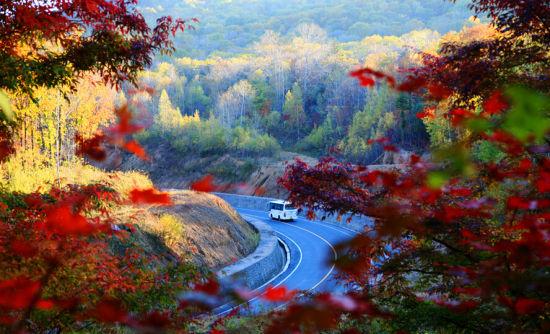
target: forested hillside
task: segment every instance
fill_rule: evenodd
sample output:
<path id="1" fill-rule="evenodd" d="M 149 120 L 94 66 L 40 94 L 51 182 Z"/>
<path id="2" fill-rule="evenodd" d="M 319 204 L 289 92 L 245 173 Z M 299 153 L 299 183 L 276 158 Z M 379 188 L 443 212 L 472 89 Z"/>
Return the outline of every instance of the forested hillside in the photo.
<path id="1" fill-rule="evenodd" d="M 150 114 L 145 120 L 149 129 L 137 137 L 151 152 L 170 152 L 170 156 L 156 154 L 156 159 L 161 165 L 157 172 L 152 164 L 148 168 L 150 173 L 183 177 L 199 170 L 213 174 L 229 181 L 245 180 L 247 175 L 259 167 L 258 157 L 276 158 L 279 151 L 290 151 L 317 157 L 332 154 L 355 163 L 379 164 L 395 162 L 380 145 L 372 145 L 368 139 L 388 137 L 399 151 L 424 153 L 431 141 L 448 141 L 452 136 L 445 122 L 436 124 L 420 120 L 415 116 L 426 107 L 421 97 L 392 90 L 382 84 L 367 90 L 358 85 L 349 74 L 355 67 L 368 66 L 403 78 L 402 69 L 418 66 L 422 59 L 422 54 L 436 54 L 441 41 L 482 37 L 491 33 L 487 26 L 472 20 L 467 28 L 443 35 L 433 30 L 415 30 L 399 36 L 368 36 L 358 41 L 340 42 L 329 37 L 329 33 L 316 24 L 300 24 L 293 33 L 283 35 L 268 30 L 248 47 L 249 52 L 223 57 L 214 55 L 202 60 L 189 57 L 175 57 L 158 62 L 152 69 L 141 73 L 138 79 L 140 85 L 153 88 L 134 96 Z M 221 167 L 216 158 L 226 156 Z M 136 168 L 135 164 L 126 164 L 126 168 Z"/>
<path id="2" fill-rule="evenodd" d="M 375 164 L 393 162 L 379 146 L 369 144 L 367 139 L 387 136 L 402 150 L 423 153 L 430 143 L 425 124 L 415 116 L 424 106 L 421 98 L 392 91 L 381 85 L 369 91 L 361 87 L 348 75 L 351 69 L 367 66 L 398 75 L 399 69 L 415 66 L 422 61 L 419 52 L 436 53 L 441 41 L 458 35 L 449 29 L 469 29 L 460 36 L 471 34 L 483 26 L 472 19 L 463 1 L 453 4 L 441 0 L 419 1 L 287 1 L 283 7 L 278 1 L 147 1 L 138 3 L 146 18 L 150 20 L 167 13 L 183 17 L 197 17 L 200 22 L 191 22 L 197 30 L 190 29 L 173 39 L 177 50 L 171 56 L 161 55 L 152 60 L 154 66 L 136 75 L 138 86 L 150 88 L 136 92 L 132 84 L 126 82 L 119 91 L 96 84 L 99 77 L 86 77 L 72 92 L 66 84 L 61 92 L 43 87 L 34 92 L 35 103 L 26 95 L 16 96 L 14 101 L 23 121 L 16 133 L 18 143 L 24 148 L 11 163 L 13 167 L 2 172 L 3 180 L 10 179 L 12 188 L 30 189 L 44 182 L 52 183 L 57 174 L 74 159 L 75 133 L 86 138 L 115 119 L 113 108 L 129 102 L 141 106 L 133 115 L 148 129 L 136 138 L 148 148 L 153 159 L 151 164 L 129 162 L 121 165 L 117 156 L 110 168 L 143 169 L 153 175 L 161 174 L 190 180 L 198 176 L 198 171 L 211 173 L 226 181 L 244 180 L 262 164 L 278 162 L 281 150 L 317 157 L 334 153 L 349 161 Z M 432 137 L 445 141 L 444 123 L 428 128 Z M 30 162 L 31 166 L 19 172 L 15 165 Z M 24 181 L 28 175 L 40 175 L 32 184 Z M 55 166 L 55 175 L 44 169 L 45 164 Z"/>
<path id="3" fill-rule="evenodd" d="M 243 52 L 263 35 L 265 31 L 270 30 L 285 35 L 294 33 L 297 27 L 304 23 L 315 23 L 328 32 L 329 37 L 341 42 L 360 40 L 370 35 L 401 35 L 414 30 L 429 29 L 444 33 L 454 30 L 460 30 L 472 13 L 467 7 L 467 1 L 460 0 L 455 3 L 439 0 L 389 0 L 385 1 L 365 0 L 290 0 L 282 2 L 278 0 L 237 0 L 231 1 L 209 0 L 148 0 L 139 2 L 145 16 L 151 19 L 163 15 L 173 15 L 181 17 L 197 17 L 201 22 L 195 25 L 197 30 L 184 35 L 176 41 L 178 48 L 177 54 L 203 59 L 214 53 L 219 55 L 236 54 Z"/>
<path id="4" fill-rule="evenodd" d="M 137 138 L 154 155 L 153 164 L 144 164 L 135 159 L 114 164 L 116 168 L 145 170 L 160 184 L 184 186 L 201 172 L 212 174 L 226 182 L 244 181 L 263 165 L 278 162 L 281 150 L 316 157 L 335 154 L 348 161 L 374 164 L 391 163 L 395 160 L 378 145 L 370 145 L 367 139 L 387 136 L 396 146 L 396 151 L 423 153 L 429 145 L 429 136 L 424 123 L 415 116 L 424 108 L 422 98 L 408 94 L 397 93 L 382 85 L 370 90 L 359 87 L 349 73 L 352 69 L 366 66 L 397 75 L 400 70 L 421 64 L 421 52 L 435 54 L 443 38 L 449 38 L 467 27 L 479 30 L 480 23 L 474 19 L 464 0 L 454 3 L 439 0 L 419 1 L 368 1 L 344 0 L 285 1 L 283 6 L 280 1 L 140 1 L 140 8 L 149 21 L 166 14 L 198 19 L 191 22 L 194 28 L 175 38 L 176 52 L 170 57 L 157 57 L 153 68 L 140 74 L 138 81 L 141 86 L 153 88 L 133 97 L 149 114 L 143 120 L 148 129 Z M 445 137 L 436 128 L 434 136 Z"/>

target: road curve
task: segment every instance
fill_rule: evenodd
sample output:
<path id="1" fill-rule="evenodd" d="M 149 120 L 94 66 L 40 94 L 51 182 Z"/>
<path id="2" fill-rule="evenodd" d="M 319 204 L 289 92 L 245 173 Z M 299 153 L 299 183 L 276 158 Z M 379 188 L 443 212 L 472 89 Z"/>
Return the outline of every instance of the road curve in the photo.
<path id="1" fill-rule="evenodd" d="M 251 218 L 260 220 L 270 225 L 280 238 L 288 247 L 290 251 L 290 260 L 288 266 L 271 280 L 254 291 L 260 295 L 267 286 L 279 286 L 283 285 L 288 289 L 306 292 L 315 292 L 328 291 L 335 292 L 342 291 L 342 287 L 338 285 L 332 280 L 335 270 L 331 262 L 338 256 L 335 249 L 335 245 L 354 236 L 356 232 L 341 226 L 299 218 L 292 222 L 281 222 L 270 219 L 265 211 L 240 208 L 235 208 L 245 219 Z M 252 312 L 256 313 L 284 306 L 285 304 L 268 302 L 257 297 L 250 299 L 247 303 L 237 306 L 248 306 L 241 312 Z M 224 305 L 213 311 L 217 316 L 226 314 L 236 307 L 236 305 Z"/>

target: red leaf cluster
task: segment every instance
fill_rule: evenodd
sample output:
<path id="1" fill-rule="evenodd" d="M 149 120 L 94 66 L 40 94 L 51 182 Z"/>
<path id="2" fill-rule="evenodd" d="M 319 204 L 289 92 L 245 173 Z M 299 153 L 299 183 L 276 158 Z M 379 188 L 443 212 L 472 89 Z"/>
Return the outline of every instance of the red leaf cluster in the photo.
<path id="1" fill-rule="evenodd" d="M 13 144 L 12 136 L 8 128 L 0 124 L 0 163 L 4 162 L 9 156 L 15 152 L 15 150 Z"/>
<path id="2" fill-rule="evenodd" d="M 423 111 L 416 114 L 417 118 L 422 119 L 427 119 L 431 120 L 435 118 L 435 108 L 426 107 Z"/>
<path id="3" fill-rule="evenodd" d="M 358 79 L 361 86 L 366 87 L 371 87 L 375 85 L 377 80 L 385 80 L 392 88 L 395 84 L 395 78 L 386 74 L 385 73 L 368 68 L 361 69 L 350 72 L 350 76 Z"/>
<path id="4" fill-rule="evenodd" d="M 124 309 L 122 303 L 118 300 L 111 298 L 107 298 L 100 301 L 90 313 L 90 315 L 100 321 L 108 323 L 125 323 L 128 319 L 128 313 Z"/>
<path id="5" fill-rule="evenodd" d="M 211 278 L 209 278 L 206 282 L 195 285 L 194 290 L 197 291 L 203 292 L 210 295 L 215 295 L 220 291 L 220 287 L 219 283 L 215 280 Z"/>
<path id="6" fill-rule="evenodd" d="M 89 186 L 69 186 L 65 189 L 53 189 L 46 195 L 36 193 L 14 197 L 8 198 L 8 209 L 1 213 L 0 226 L 0 262 L 7 267 L 17 265 L 20 276 L 10 273 L 0 281 L 0 309 L 3 314 L 10 315 L 2 318 L 2 323 L 10 325 L 16 331 L 25 327 L 31 310 L 55 311 L 86 319 L 93 313 L 95 318 L 107 322 L 121 319 L 113 309 L 113 303 L 100 303 L 96 310 L 88 310 L 82 315 L 74 314 L 77 307 L 83 309 L 92 304 L 98 293 L 107 294 L 135 291 L 139 289 L 147 289 L 147 283 L 140 270 L 133 265 L 132 261 L 144 259 L 132 255 L 129 249 L 127 258 L 112 253 L 108 245 L 109 237 L 116 233 L 111 226 L 112 220 L 105 204 L 119 203 L 118 198 L 111 190 L 99 185 Z M 75 280 L 71 277 L 72 273 L 86 273 Z M 7 201 L 5 197 L 0 197 L 0 202 Z"/>
<path id="7" fill-rule="evenodd" d="M 417 156 L 412 156 L 405 170 L 370 170 L 368 166 L 358 166 L 322 158 L 316 166 L 310 166 L 299 160 L 290 165 L 279 182 L 290 192 L 289 200 L 313 212 L 338 215 L 350 214 L 371 217 L 374 221 L 364 233 L 337 246 L 339 256 L 335 263 L 340 272 L 340 278 L 349 282 L 351 287 L 361 286 L 361 297 L 373 302 L 392 300 L 388 293 L 401 296 L 409 303 L 428 302 L 464 317 L 478 319 L 478 314 L 489 321 L 482 325 L 483 330 L 505 326 L 511 331 L 542 328 L 541 317 L 548 312 L 548 299 L 546 295 L 548 275 L 543 273 L 550 262 L 549 221 L 550 160 L 544 155 L 549 151 L 547 143 L 534 146 L 532 142 L 522 142 L 502 127 L 501 119 L 513 110 L 500 90 L 495 90 L 482 102 L 483 111 L 478 114 L 463 108 L 452 108 L 447 115 L 453 128 L 474 133 L 464 142 L 435 153 L 431 163 L 424 162 Z M 280 331 L 285 320 L 291 328 L 308 328 L 313 325 L 300 317 L 312 316 L 325 318 L 327 323 L 315 323 L 314 330 L 332 328 L 333 314 L 312 305 L 301 305 L 288 310 L 274 326 Z M 455 91 L 422 76 L 412 75 L 394 88 L 399 91 L 425 93 L 435 102 L 449 98 Z M 506 156 L 498 162 L 471 160 L 471 146 L 478 140 L 486 140 L 494 145 Z M 351 73 L 369 87 L 373 79 L 386 77 L 366 70 Z M 402 283 L 409 281 L 420 276 L 433 283 L 423 289 Z M 380 143 L 387 150 L 394 150 L 386 138 L 368 140 L 368 144 Z M 522 317 L 504 316 L 495 309 L 495 303 L 505 307 L 509 312 Z M 419 118 L 436 118 L 433 108 L 417 114 Z M 412 295 L 421 295 L 415 299 L 406 299 Z"/>
<path id="8" fill-rule="evenodd" d="M 143 16 L 135 7 L 137 0 L 77 0 L 73 1 L 57 0 L 39 2 L 12 0 L 2 0 L 3 23 L 0 27 L 0 48 L 5 54 L 10 63 L 2 64 L 18 70 L 6 71 L 0 81 L 0 86 L 14 90 L 20 90 L 30 93 L 38 86 L 52 87 L 60 83 L 68 83 L 74 90 L 74 84 L 84 72 L 92 71 L 99 73 L 104 81 L 118 85 L 125 81 L 134 82 L 138 72 L 151 64 L 153 55 L 158 52 L 168 53 L 174 50 L 171 38 L 178 31 L 182 31 L 188 26 L 184 20 L 162 17 L 157 20 L 156 26 L 150 28 Z M 48 43 L 59 46 L 56 52 L 47 52 L 47 55 L 41 52 Z M 20 52 L 21 44 L 32 52 Z M 75 31 L 87 32 L 75 35 Z"/>

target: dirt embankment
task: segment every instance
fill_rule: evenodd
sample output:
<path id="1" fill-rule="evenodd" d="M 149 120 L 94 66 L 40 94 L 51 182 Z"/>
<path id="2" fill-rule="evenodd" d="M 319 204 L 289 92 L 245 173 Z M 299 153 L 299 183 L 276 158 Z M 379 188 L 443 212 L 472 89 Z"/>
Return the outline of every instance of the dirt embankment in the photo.
<path id="1" fill-rule="evenodd" d="M 209 194 L 190 191 L 170 191 L 174 205 L 165 207 L 159 207 L 143 208 L 137 211 L 125 214 L 126 218 L 131 217 L 132 222 L 137 225 L 142 232 L 140 244 L 150 251 L 149 253 L 158 255 L 159 249 L 168 247 L 170 254 L 163 254 L 163 257 L 183 260 L 188 257 L 200 267 L 206 267 L 212 270 L 217 270 L 231 263 L 252 253 L 258 244 L 259 237 L 255 230 L 241 218 L 235 210 L 224 201 L 216 196 Z"/>
<path id="2" fill-rule="evenodd" d="M 193 182 L 208 174 L 214 175 L 217 180 L 234 183 L 245 181 L 258 166 L 256 159 L 229 155 L 230 154 L 218 155 L 214 154 L 205 156 L 201 156 L 196 154 L 177 154 L 168 144 L 164 143 L 157 146 L 146 146 L 145 148 L 150 158 L 148 161 L 143 161 L 134 155 L 126 154 L 123 152 L 113 150 L 106 160 L 98 166 L 111 171 L 141 171 L 148 175 L 155 185 L 159 188 L 185 189 Z"/>
<path id="3" fill-rule="evenodd" d="M 287 198 L 288 192 L 278 184 L 277 180 L 284 174 L 287 164 L 291 164 L 297 157 L 310 165 L 315 164 L 319 161 L 314 158 L 290 152 L 282 152 L 278 158 L 279 159 L 270 159 L 260 160 L 259 168 L 254 171 L 247 180 L 246 182 L 248 186 L 242 194 L 245 195 L 253 195 L 278 198 Z M 261 192 L 257 190 L 261 188 Z"/>
<path id="4" fill-rule="evenodd" d="M 158 188 L 169 189 L 187 189 L 191 183 L 210 173 L 215 177 L 216 183 L 224 185 L 233 185 L 244 184 L 247 186 L 230 188 L 223 191 L 234 192 L 244 195 L 251 195 L 284 198 L 287 194 L 285 190 L 277 184 L 277 179 L 283 175 L 287 164 L 298 158 L 310 164 L 315 164 L 317 159 L 291 152 L 281 152 L 272 157 L 251 158 L 226 154 L 221 156 L 214 155 L 210 156 L 183 155 L 176 155 L 167 143 L 154 147 L 147 147 L 146 149 L 151 159 L 145 162 L 134 156 L 119 154 L 119 152 L 109 159 L 107 164 L 100 166 L 110 170 L 133 171 L 141 171 L 147 174 Z"/>

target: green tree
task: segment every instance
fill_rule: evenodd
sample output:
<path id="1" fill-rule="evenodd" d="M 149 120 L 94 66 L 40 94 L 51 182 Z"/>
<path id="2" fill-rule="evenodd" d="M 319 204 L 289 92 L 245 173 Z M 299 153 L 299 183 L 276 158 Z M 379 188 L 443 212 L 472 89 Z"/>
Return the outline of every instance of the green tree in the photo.
<path id="1" fill-rule="evenodd" d="M 320 155 L 327 153 L 328 149 L 336 145 L 338 140 L 338 130 L 333 121 L 333 117 L 330 113 L 325 119 L 323 123 L 319 126 L 314 128 L 303 140 L 300 144 L 300 148 L 308 152 L 314 153 Z"/>
<path id="2" fill-rule="evenodd" d="M 266 79 L 265 75 L 262 70 L 258 70 L 252 74 L 252 78 L 250 81 L 256 93 L 252 102 L 254 110 L 255 110 L 254 117 L 259 117 L 260 119 L 269 115 L 273 102 L 274 96 L 274 92 L 272 87 L 268 83 Z"/>
<path id="3" fill-rule="evenodd" d="M 268 133 L 274 136 L 280 135 L 281 131 L 281 113 L 273 110 L 267 115 L 262 119 L 262 126 L 266 129 Z"/>
<path id="4" fill-rule="evenodd" d="M 300 86 L 296 83 L 292 86 L 292 90 L 287 92 L 285 96 L 285 101 L 283 107 L 283 117 L 287 128 L 289 133 L 295 136 L 295 138 L 300 138 L 305 131 L 306 115 L 304 111 L 302 93 Z"/>
<path id="5" fill-rule="evenodd" d="M 377 146 L 368 145 L 367 140 L 374 139 L 385 136 L 387 131 L 394 125 L 395 119 L 392 111 L 393 107 L 393 98 L 387 88 L 379 88 L 371 93 L 368 99 L 364 110 L 355 114 L 347 136 L 342 143 L 341 147 L 345 155 L 354 161 L 367 162 L 375 162 L 382 153 Z"/>
<path id="6" fill-rule="evenodd" d="M 206 118 L 209 116 L 207 108 L 208 109 L 211 103 L 211 99 L 206 95 L 204 90 L 199 80 L 196 78 L 194 78 L 187 87 L 187 92 L 186 97 L 184 102 L 185 110 L 190 111 L 195 110 L 199 110 L 201 117 Z"/>

